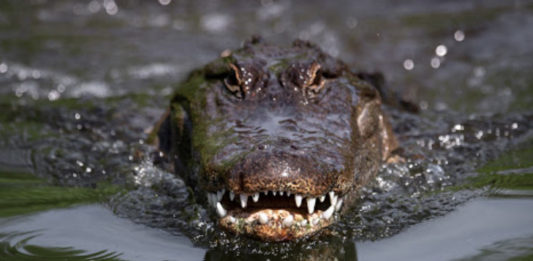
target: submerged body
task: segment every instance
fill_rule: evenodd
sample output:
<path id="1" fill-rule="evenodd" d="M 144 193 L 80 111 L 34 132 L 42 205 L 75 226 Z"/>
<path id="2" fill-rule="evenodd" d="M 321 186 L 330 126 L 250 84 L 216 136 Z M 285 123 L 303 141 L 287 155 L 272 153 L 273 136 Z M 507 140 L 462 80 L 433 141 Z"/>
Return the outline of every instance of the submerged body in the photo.
<path id="1" fill-rule="evenodd" d="M 352 203 L 359 188 L 371 179 L 396 146 L 396 141 L 381 107 L 381 97 L 376 87 L 364 79 L 365 75 L 352 73 L 345 64 L 329 56 L 308 42 L 296 41 L 289 47 L 276 46 L 254 39 L 241 48 L 225 55 L 193 73 L 176 91 L 168 112 L 157 127 L 159 149 L 171 158 L 175 170 L 195 191 L 199 199 L 204 198 L 217 215 L 220 226 L 237 234 L 243 234 L 269 241 L 289 240 L 312 234 L 332 223 L 343 206 Z"/>

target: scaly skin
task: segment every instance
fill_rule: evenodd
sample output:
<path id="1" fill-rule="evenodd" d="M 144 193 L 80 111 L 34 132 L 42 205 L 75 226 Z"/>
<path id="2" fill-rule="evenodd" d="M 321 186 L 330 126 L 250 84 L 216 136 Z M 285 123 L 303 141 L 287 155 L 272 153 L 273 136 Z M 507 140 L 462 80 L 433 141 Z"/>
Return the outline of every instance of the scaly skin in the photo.
<path id="1" fill-rule="evenodd" d="M 377 89 L 363 76 L 352 73 L 345 64 L 332 58 L 310 43 L 297 41 L 287 48 L 268 44 L 254 38 L 242 47 L 193 72 L 188 79 L 177 88 L 168 113 L 157 126 L 160 149 L 173 159 L 175 170 L 194 189 L 201 200 L 207 196 L 210 205 L 220 216 L 219 224 L 227 230 L 269 241 L 289 240 L 312 234 L 331 224 L 342 205 L 351 204 L 354 194 L 375 175 L 379 167 L 397 145 L 381 106 L 381 96 Z M 240 194 L 246 198 L 243 209 Z M 280 190 L 285 196 L 272 195 Z M 304 202 L 298 207 L 298 197 Z M 254 195 L 260 199 L 254 203 Z M 230 198 L 230 190 L 235 198 Z"/>

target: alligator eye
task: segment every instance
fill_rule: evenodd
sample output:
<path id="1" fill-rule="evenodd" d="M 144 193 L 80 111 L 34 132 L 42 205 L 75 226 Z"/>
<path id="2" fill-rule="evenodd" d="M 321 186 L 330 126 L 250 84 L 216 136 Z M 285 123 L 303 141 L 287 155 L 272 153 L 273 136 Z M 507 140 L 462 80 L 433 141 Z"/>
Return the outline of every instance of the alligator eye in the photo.
<path id="1" fill-rule="evenodd" d="M 233 64 L 229 64 L 233 72 L 234 73 L 230 73 L 224 80 L 224 83 L 228 91 L 229 91 L 237 97 L 240 98 L 244 97 L 243 96 L 243 92 L 242 87 L 241 87 L 243 82 L 240 75 L 240 71 L 238 67 Z"/>
<path id="2" fill-rule="evenodd" d="M 306 79 L 303 84 L 303 87 L 315 94 L 319 93 L 324 87 L 326 81 L 323 77 L 321 70 L 320 71 L 321 67 L 317 62 L 313 62 L 306 72 L 305 79 Z"/>

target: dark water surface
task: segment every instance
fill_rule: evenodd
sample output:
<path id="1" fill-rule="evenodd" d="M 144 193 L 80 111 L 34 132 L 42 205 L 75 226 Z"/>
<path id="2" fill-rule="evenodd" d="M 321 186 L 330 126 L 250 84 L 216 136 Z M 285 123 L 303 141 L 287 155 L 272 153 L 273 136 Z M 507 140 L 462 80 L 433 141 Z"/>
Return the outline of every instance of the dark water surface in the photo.
<path id="1" fill-rule="evenodd" d="M 533 259 L 533 50 L 533 1 L 323 1 L 116 1 L 112 0 L 72 1 L 0 1 L 0 260 L 211 260 L 266 259 L 333 260 L 478 260 Z M 403 148 L 411 155 L 424 155 L 403 163 L 385 166 L 378 177 L 363 190 L 360 203 L 327 232 L 301 242 L 270 244 L 233 236 L 217 229 L 203 206 L 196 204 L 181 179 L 152 165 L 149 155 L 154 149 L 144 143 L 148 131 L 164 111 L 173 90 L 189 71 L 215 58 L 225 49 L 237 47 L 252 34 L 260 34 L 269 41 L 286 45 L 297 37 L 315 42 L 330 54 L 344 60 L 356 70 L 380 71 L 404 98 L 416 101 L 422 110 L 417 116 L 386 107 Z"/>

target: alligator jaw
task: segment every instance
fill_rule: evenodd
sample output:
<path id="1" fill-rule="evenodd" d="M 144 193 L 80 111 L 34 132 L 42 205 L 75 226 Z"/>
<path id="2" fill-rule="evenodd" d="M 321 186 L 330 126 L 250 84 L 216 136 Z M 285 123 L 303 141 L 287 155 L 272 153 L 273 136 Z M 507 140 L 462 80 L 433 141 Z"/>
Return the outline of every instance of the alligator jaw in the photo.
<path id="1" fill-rule="evenodd" d="M 268 191 L 249 194 L 237 194 L 231 191 L 220 190 L 216 193 L 208 193 L 209 204 L 215 211 L 219 218 L 219 225 L 227 230 L 237 234 L 242 234 L 258 238 L 265 241 L 280 241 L 291 240 L 313 234 L 323 228 L 332 224 L 335 219 L 335 213 L 341 209 L 344 199 L 332 192 L 317 197 L 297 195 L 283 191 Z"/>

